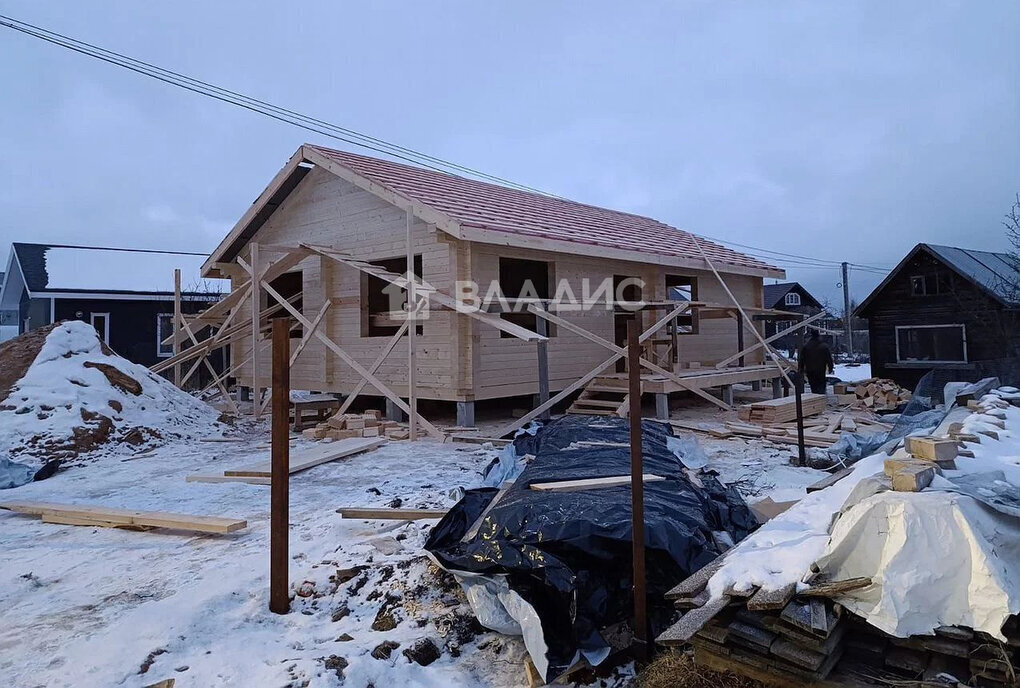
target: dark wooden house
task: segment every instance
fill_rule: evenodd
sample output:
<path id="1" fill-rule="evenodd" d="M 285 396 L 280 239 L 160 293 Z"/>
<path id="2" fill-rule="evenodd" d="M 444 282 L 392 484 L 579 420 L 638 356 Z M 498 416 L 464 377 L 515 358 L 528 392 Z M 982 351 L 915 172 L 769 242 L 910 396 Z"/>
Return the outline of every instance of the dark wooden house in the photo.
<path id="1" fill-rule="evenodd" d="M 822 304 L 797 281 L 764 285 L 764 307 L 766 308 L 802 314 L 809 317 L 824 310 Z M 781 351 L 796 352 L 804 342 L 805 331 L 803 328 L 775 340 L 772 345 Z M 792 318 L 788 320 L 773 320 L 764 322 L 764 335 L 769 337 L 794 325 L 801 320 Z"/>
<path id="2" fill-rule="evenodd" d="M 869 321 L 872 372 L 876 376 L 890 378 L 905 386 L 912 387 L 930 370 L 946 371 L 947 376 L 962 380 L 973 380 L 989 375 L 998 375 L 1006 381 L 1016 382 L 1012 370 L 1017 361 L 1017 345 L 1020 340 L 1020 289 L 1020 273 L 1010 255 L 927 244 L 917 244 L 858 308 L 855 314 Z"/>
<path id="3" fill-rule="evenodd" d="M 207 255 L 198 254 L 126 249 L 23 243 L 13 243 L 4 278 L 0 285 L 0 311 L 14 313 L 18 334 L 60 321 L 75 319 L 90 323 L 113 350 L 133 362 L 148 366 L 172 354 L 172 347 L 160 343 L 171 335 L 174 306 L 174 269 L 182 270 L 182 313 L 191 314 L 207 308 L 221 298 L 220 291 L 230 291 L 221 280 L 208 280 L 200 278 L 200 268 Z"/>

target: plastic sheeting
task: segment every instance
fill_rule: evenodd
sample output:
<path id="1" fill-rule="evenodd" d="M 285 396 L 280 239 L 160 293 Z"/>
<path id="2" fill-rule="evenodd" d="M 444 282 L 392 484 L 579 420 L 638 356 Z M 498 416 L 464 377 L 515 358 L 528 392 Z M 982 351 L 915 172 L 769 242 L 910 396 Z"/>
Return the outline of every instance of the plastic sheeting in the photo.
<path id="1" fill-rule="evenodd" d="M 849 497 L 818 566 L 828 577 L 838 580 L 861 576 L 871 577 L 873 585 L 840 598 L 839 602 L 874 626 L 897 637 L 932 634 L 938 626 L 955 625 L 975 628 L 1005 641 L 1001 628 L 1010 614 L 1020 613 L 1020 521 L 1016 518 L 1017 491 L 997 474 L 962 476 L 952 481 L 939 477 L 922 493 L 891 492 L 884 476 L 861 483 Z"/>
<path id="2" fill-rule="evenodd" d="M 36 469 L 27 465 L 11 461 L 5 458 L 0 458 L 0 489 L 6 489 L 18 487 L 33 481 L 36 473 Z"/>
<path id="3" fill-rule="evenodd" d="M 629 485 L 568 492 L 530 490 L 531 483 L 630 475 L 628 420 L 574 415 L 554 420 L 535 434 L 519 435 L 514 444 L 514 457 L 531 453 L 535 457 L 483 518 L 474 538 L 465 536 L 499 490 L 493 488 L 471 489 L 433 530 L 425 547 L 442 566 L 459 576 L 481 623 L 505 632 L 512 617 L 537 668 L 550 681 L 582 656 L 595 665 L 607 656 L 611 647 L 603 632 L 609 627 L 629 620 L 632 612 L 631 579 L 631 493 Z M 736 490 L 722 486 L 712 474 L 700 473 L 695 484 L 685 474 L 683 460 L 673 449 L 695 464 L 699 459 L 689 445 L 668 442 L 673 433 L 668 426 L 648 421 L 643 424 L 644 471 L 667 479 L 645 484 L 645 535 L 649 609 L 654 631 L 665 627 L 673 611 L 662 595 L 674 584 L 721 554 L 717 540 L 741 541 L 758 523 Z"/>

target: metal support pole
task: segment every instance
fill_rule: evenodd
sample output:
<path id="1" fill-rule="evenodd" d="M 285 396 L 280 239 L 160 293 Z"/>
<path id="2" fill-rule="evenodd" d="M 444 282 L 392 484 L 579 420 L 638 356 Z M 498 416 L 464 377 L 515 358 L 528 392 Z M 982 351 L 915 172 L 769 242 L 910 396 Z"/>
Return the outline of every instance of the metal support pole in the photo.
<path id="1" fill-rule="evenodd" d="M 797 423 L 798 455 L 798 466 L 807 466 L 806 452 L 804 440 L 804 420 L 802 404 L 802 396 L 804 389 L 804 376 L 799 372 L 795 372 L 793 379 L 795 392 Z"/>
<path id="2" fill-rule="evenodd" d="M 842 266 L 842 281 L 844 300 L 844 324 L 845 334 L 847 341 L 847 353 L 853 356 L 852 315 L 850 311 L 849 271 L 848 263 L 843 261 Z"/>
<path id="3" fill-rule="evenodd" d="M 290 323 L 288 318 L 273 319 L 272 338 L 272 397 L 271 474 L 270 611 L 279 614 L 289 613 L 289 582 L 288 578 L 289 552 L 289 429 L 290 391 L 289 347 L 290 343 Z"/>
<path id="4" fill-rule="evenodd" d="M 183 329 L 181 324 L 182 316 L 181 269 L 174 269 L 174 309 L 172 333 L 173 337 L 172 348 L 172 355 L 177 356 L 181 351 L 180 333 Z M 179 363 L 174 366 L 174 383 L 176 387 L 181 387 L 181 367 Z"/>
<path id="5" fill-rule="evenodd" d="M 549 385 L 548 350 L 548 340 L 536 341 L 538 361 L 539 389 L 539 406 L 544 405 L 549 399 L 550 394 Z M 548 324 L 545 318 L 537 317 L 537 334 L 544 336 L 548 336 Z M 551 411 L 548 409 L 538 417 L 542 420 L 548 420 L 551 416 Z M 547 304 L 543 304 L 543 309 L 546 305 Z"/>
<path id="6" fill-rule="evenodd" d="M 645 558 L 645 538 L 642 439 L 640 337 L 641 323 L 636 317 L 628 321 L 628 341 L 627 348 L 629 372 L 629 406 L 631 457 L 632 527 L 634 619 L 633 624 L 635 653 L 638 660 L 647 660 L 649 655 Z"/>

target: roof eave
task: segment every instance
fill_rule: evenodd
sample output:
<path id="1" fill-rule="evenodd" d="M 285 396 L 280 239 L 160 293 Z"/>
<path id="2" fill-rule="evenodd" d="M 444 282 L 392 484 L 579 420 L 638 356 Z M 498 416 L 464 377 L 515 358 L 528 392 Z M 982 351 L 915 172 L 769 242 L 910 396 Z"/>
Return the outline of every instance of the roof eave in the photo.
<path id="1" fill-rule="evenodd" d="M 465 226 L 461 226 L 461 233 L 464 240 L 493 245 L 511 246 L 518 248 L 549 251 L 664 266 L 708 271 L 711 267 L 701 258 L 686 258 L 665 254 L 614 248 L 601 245 L 538 237 L 527 236 L 504 231 Z M 720 261 L 713 261 L 720 272 L 760 277 L 785 278 L 786 274 L 784 270 L 777 268 L 756 268 Z"/>

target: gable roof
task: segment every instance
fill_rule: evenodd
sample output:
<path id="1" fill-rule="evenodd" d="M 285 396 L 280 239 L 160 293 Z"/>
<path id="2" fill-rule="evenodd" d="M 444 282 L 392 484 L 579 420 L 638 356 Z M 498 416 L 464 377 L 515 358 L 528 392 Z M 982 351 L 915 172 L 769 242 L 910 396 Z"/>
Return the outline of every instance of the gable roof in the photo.
<path id="1" fill-rule="evenodd" d="M 855 315 L 863 316 L 867 308 L 871 306 L 876 297 L 918 252 L 926 251 L 962 277 L 973 283 L 1002 304 L 1008 306 L 1020 305 L 1017 299 L 1020 295 L 1016 287 L 1020 285 L 1020 266 L 1009 254 L 983 251 L 931 244 L 919 243 L 900 261 L 886 277 L 856 309 Z"/>
<path id="2" fill-rule="evenodd" d="M 764 285 L 764 308 L 776 308 L 783 301 L 787 293 L 794 290 L 798 291 L 802 297 L 802 305 L 821 308 L 821 303 L 798 282 L 785 282 L 787 283 L 768 284 Z"/>
<path id="3" fill-rule="evenodd" d="M 20 270 L 24 286 L 31 296 L 42 296 L 60 293 L 85 294 L 121 294 L 172 295 L 174 291 L 174 269 L 182 269 L 182 292 L 189 294 L 217 294 L 229 291 L 229 284 L 216 280 L 204 280 L 199 272 L 206 254 L 132 249 L 110 248 L 15 242 L 12 246 L 11 263 Z"/>
<path id="4" fill-rule="evenodd" d="M 617 258 L 641 262 L 706 268 L 691 234 L 653 219 L 537 193 L 515 189 L 432 170 L 307 144 L 301 147 L 206 262 L 207 275 L 216 262 L 231 261 L 303 177 L 309 164 L 317 165 L 373 193 L 459 239 Z M 780 268 L 699 237 L 697 241 L 720 271 L 780 277 L 786 274 Z"/>

